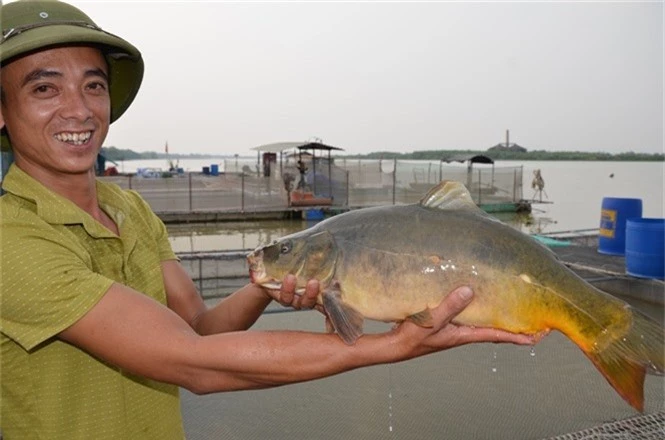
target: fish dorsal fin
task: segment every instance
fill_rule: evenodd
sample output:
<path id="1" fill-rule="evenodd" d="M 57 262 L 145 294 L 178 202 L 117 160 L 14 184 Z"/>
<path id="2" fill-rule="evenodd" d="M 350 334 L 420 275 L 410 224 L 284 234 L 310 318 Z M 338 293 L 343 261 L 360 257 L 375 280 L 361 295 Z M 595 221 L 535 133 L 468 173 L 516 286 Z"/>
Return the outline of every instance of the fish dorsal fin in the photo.
<path id="1" fill-rule="evenodd" d="M 473 201 L 469 192 L 465 186 L 460 182 L 448 180 L 443 180 L 437 185 L 428 191 L 428 193 L 418 202 L 425 207 L 446 210 L 470 210 L 483 212 Z"/>

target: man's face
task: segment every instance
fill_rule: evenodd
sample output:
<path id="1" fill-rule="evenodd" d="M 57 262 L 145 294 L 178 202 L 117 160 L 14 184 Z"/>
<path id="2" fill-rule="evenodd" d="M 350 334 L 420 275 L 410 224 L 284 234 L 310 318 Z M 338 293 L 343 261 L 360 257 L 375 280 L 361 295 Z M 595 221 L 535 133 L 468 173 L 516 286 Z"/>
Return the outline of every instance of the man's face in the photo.
<path id="1" fill-rule="evenodd" d="M 64 47 L 41 51 L 16 60 L 3 67 L 0 76 L 3 92 L 1 107 L 0 124 L 4 121 L 13 149 L 16 163 L 25 171 L 34 176 L 43 175 L 58 176 L 89 173 L 93 167 L 98 153 L 107 134 L 110 121 L 110 104 L 107 63 L 98 49 L 87 47 Z"/>

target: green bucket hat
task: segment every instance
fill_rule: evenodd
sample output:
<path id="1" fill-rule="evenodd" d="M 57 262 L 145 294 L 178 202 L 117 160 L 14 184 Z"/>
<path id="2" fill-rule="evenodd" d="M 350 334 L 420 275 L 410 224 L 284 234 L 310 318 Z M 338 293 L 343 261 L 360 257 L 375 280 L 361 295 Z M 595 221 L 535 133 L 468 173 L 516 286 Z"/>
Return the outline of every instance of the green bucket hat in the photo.
<path id="1" fill-rule="evenodd" d="M 107 32 L 98 27 L 89 17 L 80 10 L 66 3 L 53 0 L 38 1 L 28 0 L 20 0 L 0 6 L 0 23 L 2 27 L 2 38 L 0 42 L 0 65 L 4 66 L 14 59 L 30 53 L 58 46 L 66 46 L 70 44 L 89 44 L 101 49 L 109 65 L 109 87 L 111 106 L 110 122 L 114 122 L 125 112 L 136 96 L 142 81 L 144 70 L 143 60 L 138 49 L 125 40 Z M 8 150 L 11 145 L 3 129 L 1 142 L 2 150 Z"/>

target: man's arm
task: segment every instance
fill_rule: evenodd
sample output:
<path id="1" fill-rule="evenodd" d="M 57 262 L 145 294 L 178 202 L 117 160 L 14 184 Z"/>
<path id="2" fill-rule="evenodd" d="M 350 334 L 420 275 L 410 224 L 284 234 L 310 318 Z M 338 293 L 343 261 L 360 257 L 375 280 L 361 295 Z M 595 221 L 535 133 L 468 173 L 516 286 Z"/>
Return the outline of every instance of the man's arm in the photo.
<path id="1" fill-rule="evenodd" d="M 59 334 L 60 338 L 108 362 L 134 374 L 179 385 L 198 393 L 270 387 L 320 378 L 365 366 L 399 361 L 472 342 L 511 342 L 521 344 L 533 343 L 532 338 L 490 329 L 476 329 L 452 325 L 449 321 L 470 302 L 472 293 L 469 288 L 460 288 L 446 297 L 440 306 L 433 311 L 434 327 L 424 328 L 406 321 L 387 333 L 362 336 L 353 346 L 347 346 L 334 334 L 281 331 L 275 332 L 233 332 L 201 337 L 176 313 L 148 297 L 116 282 L 90 311 L 74 324 Z"/>
<path id="2" fill-rule="evenodd" d="M 305 292 L 302 296 L 294 295 L 296 281 L 294 276 L 290 276 L 285 279 L 282 291 L 269 296 L 268 292 L 256 284 L 248 284 L 220 302 L 212 308 L 208 309 L 191 279 L 181 264 L 175 260 L 162 261 L 162 270 L 167 297 L 167 305 L 183 319 L 198 333 L 202 335 L 207 335 L 248 329 L 260 316 L 269 303 L 274 299 L 284 305 L 296 308 L 310 308 L 314 307 L 319 288 L 318 282 L 314 280 L 308 282 Z"/>

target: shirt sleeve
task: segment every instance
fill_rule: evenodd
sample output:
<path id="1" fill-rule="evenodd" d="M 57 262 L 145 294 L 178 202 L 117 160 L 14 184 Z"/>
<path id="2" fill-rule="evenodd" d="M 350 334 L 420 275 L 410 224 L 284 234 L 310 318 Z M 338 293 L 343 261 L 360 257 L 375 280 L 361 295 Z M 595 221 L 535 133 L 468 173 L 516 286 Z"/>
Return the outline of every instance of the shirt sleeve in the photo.
<path id="1" fill-rule="evenodd" d="M 86 314 L 103 296 L 112 284 L 112 280 L 93 271 L 91 258 L 81 246 L 66 236 L 67 232 L 55 229 L 46 223 L 12 224 L 3 224 L 0 240 L 2 247 L 0 262 L 0 331 L 20 345 L 26 350 L 30 350 L 69 327 Z"/>

